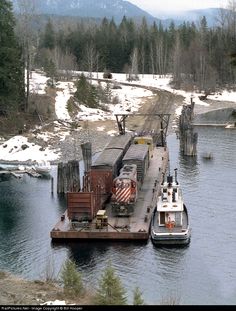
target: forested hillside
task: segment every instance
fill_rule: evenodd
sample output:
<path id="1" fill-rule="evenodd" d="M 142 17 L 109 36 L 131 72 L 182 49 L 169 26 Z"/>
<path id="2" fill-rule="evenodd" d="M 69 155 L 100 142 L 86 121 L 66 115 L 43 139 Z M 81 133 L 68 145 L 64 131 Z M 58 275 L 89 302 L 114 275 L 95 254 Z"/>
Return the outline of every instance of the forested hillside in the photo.
<path id="1" fill-rule="evenodd" d="M 70 70 L 90 71 L 126 72 L 129 79 L 137 79 L 140 74 L 148 73 L 155 75 L 161 75 L 172 74 L 174 87 L 180 88 L 210 92 L 223 87 L 232 88 L 235 84 L 235 70 L 233 65 L 236 48 L 236 10 L 234 6 L 229 7 L 231 11 L 224 10 L 216 17 L 219 21 L 217 27 L 213 28 L 208 27 L 206 18 L 202 18 L 197 24 L 187 22 L 177 27 L 173 22 L 168 28 L 164 28 L 161 23 L 149 25 L 144 17 L 139 25 L 132 19 L 124 16 L 121 22 L 117 24 L 113 19 L 104 18 L 100 21 L 77 19 L 47 17 L 46 23 L 42 24 L 42 17 L 34 6 L 34 2 L 27 0 L 21 1 L 20 11 L 16 16 L 16 25 L 15 27 L 10 0 L 2 0 L 0 13 L 1 31 L 0 59 L 1 65 L 0 85 L 1 89 L 1 113 L 4 113 L 3 106 L 8 107 L 15 100 L 19 104 L 18 108 L 22 107 L 23 61 L 26 72 L 26 94 L 23 107 L 27 112 L 29 101 L 29 76 L 32 68 L 42 68 L 50 78 L 52 88 L 62 69 L 69 74 Z"/>
<path id="2" fill-rule="evenodd" d="M 78 22 L 66 20 L 64 22 L 57 19 L 49 18 L 44 28 L 34 35 L 34 42 L 30 42 L 33 50 L 32 61 L 35 66 L 51 67 L 55 66 L 55 69 L 76 69 L 90 71 L 130 72 L 134 75 L 146 73 L 163 75 L 173 73 L 174 82 L 177 88 L 186 87 L 191 88 L 195 87 L 200 90 L 213 89 L 218 86 L 233 85 L 235 81 L 235 75 L 230 56 L 235 51 L 235 35 L 236 31 L 235 24 L 236 11 L 231 11 L 222 10 L 222 16 L 216 16 L 219 22 L 218 27 L 212 28 L 208 27 L 207 22 L 204 17 L 196 24 L 187 22 L 177 27 L 173 22 L 166 30 L 161 23 L 149 25 L 144 17 L 139 25 L 133 20 L 124 16 L 121 22 L 117 24 L 112 20 L 105 18 L 100 22 L 79 20 Z"/>
<path id="3" fill-rule="evenodd" d="M 10 2 L 5 0 L 1 0 L 0 3 L 0 68 L 0 115 L 6 115 L 5 107 L 7 106 L 9 110 L 22 109 L 24 104 L 24 71 L 23 60 L 22 47 L 16 37 L 14 32 L 15 22 Z"/>
<path id="4" fill-rule="evenodd" d="M 43 31 L 37 52 L 37 58 L 38 64 L 44 65 L 40 60 L 51 57 L 56 66 L 62 66 L 55 57 L 55 52 L 71 56 L 71 61 L 74 56 L 79 69 L 84 70 L 92 71 L 108 69 L 114 72 L 119 72 L 130 71 L 135 74 L 141 73 L 162 74 L 173 73 L 175 82 L 177 87 L 181 87 L 183 83 L 189 85 L 195 85 L 202 90 L 209 88 L 213 88 L 217 85 L 234 84 L 235 75 L 230 62 L 230 55 L 234 50 L 235 46 L 235 29 L 233 32 L 231 21 L 226 25 L 213 29 L 208 28 L 205 18 L 200 21 L 200 26 L 198 27 L 194 24 L 185 23 L 176 29 L 174 23 L 167 29 L 163 29 L 162 24 L 156 25 L 155 23 L 149 28 L 144 18 L 141 25 L 136 25 L 132 20 L 124 17 L 120 24 L 116 25 L 113 20 L 110 21 L 104 18 L 100 24 L 92 25 L 81 23 L 72 29 L 68 27 L 58 29 L 57 25 L 52 23 L 50 20 Z M 66 68 L 66 64 L 62 65 Z"/>

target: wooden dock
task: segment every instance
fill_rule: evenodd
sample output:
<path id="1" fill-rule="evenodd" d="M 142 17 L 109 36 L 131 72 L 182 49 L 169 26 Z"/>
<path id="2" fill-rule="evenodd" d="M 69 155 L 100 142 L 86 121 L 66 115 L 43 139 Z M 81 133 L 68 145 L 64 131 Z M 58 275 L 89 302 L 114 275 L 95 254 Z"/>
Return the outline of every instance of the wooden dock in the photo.
<path id="1" fill-rule="evenodd" d="M 60 220 L 51 231 L 50 235 L 52 239 L 107 239 L 130 240 L 148 240 L 149 238 L 150 225 L 153 211 L 156 205 L 157 199 L 160 189 L 160 184 L 162 180 L 162 173 L 165 173 L 168 165 L 169 152 L 167 147 L 156 147 L 146 175 L 135 206 L 135 211 L 133 215 L 129 217 L 113 217 L 110 204 L 106 204 L 106 213 L 108 217 L 108 225 L 101 229 L 96 229 L 96 218 L 90 223 L 87 222 L 80 224 L 80 226 L 71 223 L 67 216 L 67 211 L 62 215 Z"/>

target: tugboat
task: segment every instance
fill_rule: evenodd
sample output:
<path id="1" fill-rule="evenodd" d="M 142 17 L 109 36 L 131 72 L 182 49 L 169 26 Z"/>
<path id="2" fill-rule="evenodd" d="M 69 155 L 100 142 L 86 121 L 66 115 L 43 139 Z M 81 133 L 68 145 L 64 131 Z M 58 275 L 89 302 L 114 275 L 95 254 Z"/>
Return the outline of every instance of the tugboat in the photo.
<path id="1" fill-rule="evenodd" d="M 161 194 L 158 198 L 156 209 L 154 211 L 151 224 L 151 239 L 154 244 L 180 244 L 185 245 L 190 242 L 191 234 L 191 230 L 189 226 L 189 219 L 187 209 L 183 201 L 182 191 L 177 180 L 177 169 L 175 169 L 175 179 L 173 182 L 173 176 L 169 174 L 165 182 L 165 177 L 163 174 L 163 180 L 161 186 Z"/>

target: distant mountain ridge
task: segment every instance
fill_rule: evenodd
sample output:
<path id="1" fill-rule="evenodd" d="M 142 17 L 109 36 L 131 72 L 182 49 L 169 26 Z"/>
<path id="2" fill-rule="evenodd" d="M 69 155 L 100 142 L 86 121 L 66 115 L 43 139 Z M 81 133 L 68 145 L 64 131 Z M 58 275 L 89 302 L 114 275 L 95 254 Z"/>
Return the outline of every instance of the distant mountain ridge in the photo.
<path id="1" fill-rule="evenodd" d="M 198 23 L 200 19 L 204 16 L 206 17 L 207 23 L 209 27 L 214 27 L 217 23 L 217 18 L 219 15 L 219 11 L 221 10 L 226 13 L 227 13 L 228 9 L 213 8 L 210 8 L 206 9 L 202 9 L 185 11 L 178 15 L 177 14 L 162 16 L 166 21 L 166 18 L 174 20 L 175 24 L 178 25 L 182 23 L 184 22 L 182 21 Z"/>
<path id="2" fill-rule="evenodd" d="M 102 18 L 106 17 L 110 19 L 114 18 L 115 21 L 121 21 L 124 16 L 131 18 L 141 19 L 142 17 L 146 18 L 148 22 L 152 22 L 157 19 L 137 6 L 127 1 L 121 0 L 39 0 L 37 4 L 39 11 L 43 14 L 55 15 L 64 16 L 76 16 L 83 17 Z M 12 0 L 16 13 L 17 11 L 17 0 Z"/>
<path id="3" fill-rule="evenodd" d="M 128 1 L 122 0 L 41 0 L 37 2 L 39 12 L 43 14 L 62 16 L 85 17 L 99 19 L 106 17 L 109 19 L 114 18 L 115 22 L 120 22 L 124 16 L 139 21 L 145 16 L 147 23 L 152 24 L 154 21 L 158 24 L 161 20 L 163 27 L 168 27 L 173 20 L 176 26 L 181 24 L 185 21 L 198 23 L 201 17 L 205 15 L 209 27 L 212 27 L 216 25 L 216 18 L 220 9 L 214 8 L 187 11 L 170 15 L 166 14 L 155 17 Z M 12 0 L 14 9 L 17 13 L 17 0 Z"/>

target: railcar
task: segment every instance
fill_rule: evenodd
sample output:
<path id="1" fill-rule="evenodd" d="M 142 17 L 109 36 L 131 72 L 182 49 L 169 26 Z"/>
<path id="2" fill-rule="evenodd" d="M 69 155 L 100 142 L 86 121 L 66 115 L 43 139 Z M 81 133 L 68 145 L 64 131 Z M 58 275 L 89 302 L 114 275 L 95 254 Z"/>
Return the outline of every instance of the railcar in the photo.
<path id="1" fill-rule="evenodd" d="M 113 214 L 120 216 L 128 216 L 133 214 L 134 209 L 134 205 L 137 199 L 138 194 L 137 177 L 137 164 L 127 164 L 122 167 L 119 175 L 113 180 L 112 195 L 111 199 L 112 209 Z"/>
<path id="2" fill-rule="evenodd" d="M 112 197 L 112 211 L 115 216 L 129 216 L 133 214 L 134 210 L 135 203 L 138 196 L 138 192 L 142 185 L 149 165 L 149 146 L 144 144 L 132 144 L 127 151 L 123 158 L 122 163 L 122 168 L 118 177 L 113 180 Z"/>
<path id="3" fill-rule="evenodd" d="M 122 165 L 129 164 L 136 164 L 137 166 L 137 178 L 139 185 L 140 188 L 142 184 L 148 168 L 149 166 L 149 149 L 148 145 L 142 144 L 132 144 L 127 151 L 122 160 Z"/>
<path id="4" fill-rule="evenodd" d="M 132 141 L 132 134 L 128 133 L 124 135 L 112 137 L 109 143 L 104 148 L 99 155 L 93 162 L 89 171 L 85 174 L 83 182 L 83 191 L 76 193 L 68 193 L 67 196 L 69 218 L 78 220 L 85 219 L 92 220 L 95 216 L 98 210 L 103 209 L 104 205 L 110 198 L 112 194 L 112 187 L 113 179 L 117 177 L 122 166 L 122 159 Z"/>

